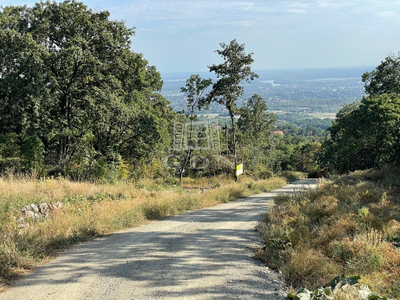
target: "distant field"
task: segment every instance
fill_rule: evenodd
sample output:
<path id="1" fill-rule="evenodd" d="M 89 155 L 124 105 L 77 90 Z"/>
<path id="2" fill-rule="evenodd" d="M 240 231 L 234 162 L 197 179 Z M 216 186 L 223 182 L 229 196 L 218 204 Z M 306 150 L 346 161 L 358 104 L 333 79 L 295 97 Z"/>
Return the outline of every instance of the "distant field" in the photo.
<path id="1" fill-rule="evenodd" d="M 323 119 L 327 118 L 331 119 L 335 119 L 336 117 L 336 113 L 307 113 L 307 115 L 317 118 Z"/>
<path id="2" fill-rule="evenodd" d="M 219 113 L 197 113 L 196 115 L 200 117 L 208 117 L 215 118 L 219 116 Z"/>

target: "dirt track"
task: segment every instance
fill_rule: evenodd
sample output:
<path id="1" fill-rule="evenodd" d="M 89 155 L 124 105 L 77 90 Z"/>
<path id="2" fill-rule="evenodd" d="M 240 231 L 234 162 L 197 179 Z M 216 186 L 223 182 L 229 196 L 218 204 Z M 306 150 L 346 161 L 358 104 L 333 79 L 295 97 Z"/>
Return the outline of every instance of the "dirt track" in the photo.
<path id="1" fill-rule="evenodd" d="M 284 299 L 285 290 L 276 273 L 269 270 L 258 261 L 252 258 L 254 248 L 258 247 L 257 236 L 253 228 L 271 204 L 273 197 L 280 193 L 292 193 L 306 187 L 315 187 L 316 179 L 304 179 L 271 193 L 260 194 L 210 208 L 194 211 L 131 229 L 123 231 L 76 246 L 45 266 L 38 268 L 35 273 L 27 276 L 5 292 L 0 294 L 0 299 L 66 299 L 70 300 L 77 299 Z"/>

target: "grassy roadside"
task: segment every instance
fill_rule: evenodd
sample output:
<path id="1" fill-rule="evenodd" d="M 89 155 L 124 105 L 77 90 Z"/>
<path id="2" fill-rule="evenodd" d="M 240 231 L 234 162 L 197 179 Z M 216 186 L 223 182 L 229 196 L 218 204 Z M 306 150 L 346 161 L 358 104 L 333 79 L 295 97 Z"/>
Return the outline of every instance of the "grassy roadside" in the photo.
<path id="1" fill-rule="evenodd" d="M 124 228 L 133 227 L 151 220 L 161 219 L 167 216 L 180 213 L 185 211 L 207 207 L 239 198 L 262 192 L 274 190 L 286 184 L 286 180 L 280 177 L 256 181 L 243 176 L 238 184 L 223 176 L 213 178 L 185 179 L 181 187 L 166 185 L 162 182 L 143 180 L 136 183 L 99 184 L 83 182 L 73 182 L 61 179 L 33 180 L 28 178 L 16 179 L 11 178 L 7 179 L 0 178 L 0 289 L 22 275 L 32 270 L 36 266 L 45 262 L 60 251 L 80 242 Z M 21 208 L 32 203 L 36 205 L 44 202 L 49 203 L 62 202 L 62 208 L 53 212 L 50 218 L 43 218 L 28 221 L 30 226 L 19 228 L 17 220 L 21 213 Z"/>
<path id="2" fill-rule="evenodd" d="M 323 183 L 316 191 L 293 197 L 281 196 L 276 198 L 275 205 L 266 216 L 264 222 L 257 225 L 266 246 L 257 254 L 271 267 L 281 270 L 286 281 L 294 292 L 300 288 L 314 289 L 327 286 L 333 278 L 342 274 L 345 278 L 360 275 L 358 286 L 367 286 L 371 291 L 386 297 L 400 299 L 400 169 L 387 169 L 379 171 L 375 170 L 358 172 Z M 334 299 L 360 299 L 357 291 L 348 289 L 348 292 L 339 292 Z"/>

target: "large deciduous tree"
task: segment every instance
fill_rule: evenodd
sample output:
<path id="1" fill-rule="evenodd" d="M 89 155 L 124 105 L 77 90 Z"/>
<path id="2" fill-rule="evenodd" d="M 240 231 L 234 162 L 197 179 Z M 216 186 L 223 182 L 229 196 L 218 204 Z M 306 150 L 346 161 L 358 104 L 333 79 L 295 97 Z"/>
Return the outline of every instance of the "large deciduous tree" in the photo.
<path id="1" fill-rule="evenodd" d="M 253 53 L 245 54 L 245 44 L 239 44 L 236 40 L 232 40 L 229 44 L 221 43 L 220 45 L 223 50 L 216 50 L 217 53 L 223 58 L 224 62 L 216 65 L 216 64 L 209 66 L 209 71 L 214 72 L 218 80 L 213 84 L 211 92 L 208 94 L 207 98 L 209 102 L 214 101 L 226 107 L 228 111 L 231 122 L 232 130 L 232 142 L 234 166 L 237 166 L 236 141 L 236 133 L 234 117 L 237 112 L 237 101 L 243 94 L 243 86 L 240 85 L 244 81 L 249 82 L 259 76 L 251 70 L 251 65 L 254 61 L 252 57 Z M 235 178 L 237 181 L 236 168 L 234 168 Z"/>
<path id="2" fill-rule="evenodd" d="M 10 132 L 16 134 L 24 159 L 26 168 L 34 168 L 31 161 L 64 167 L 73 162 L 79 165 L 94 161 L 102 157 L 109 162 L 125 159 L 132 160 L 148 156 L 169 143 L 167 119 L 173 119 L 174 114 L 168 106 L 168 102 L 156 93 L 162 86 L 161 75 L 140 55 L 131 50 L 131 37 L 134 33 L 134 28 L 127 28 L 123 21 L 110 21 L 108 11 L 93 11 L 80 2 L 75 1 L 53 2 L 47 1 L 36 3 L 33 7 L 21 6 L 8 6 L 0 9 L 0 134 L 5 135 Z"/>

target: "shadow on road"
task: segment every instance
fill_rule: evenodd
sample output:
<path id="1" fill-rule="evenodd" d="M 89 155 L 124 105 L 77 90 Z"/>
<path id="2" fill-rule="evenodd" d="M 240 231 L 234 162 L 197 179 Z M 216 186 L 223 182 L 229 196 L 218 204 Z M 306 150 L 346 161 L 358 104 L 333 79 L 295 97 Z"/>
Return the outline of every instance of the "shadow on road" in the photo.
<path id="1" fill-rule="evenodd" d="M 254 226 L 273 203 L 273 198 L 279 193 L 291 194 L 298 193 L 302 187 L 314 187 L 316 180 L 304 180 L 270 193 L 257 195 L 209 208 L 191 212 L 110 235 L 79 245 L 68 251 L 51 263 L 38 269 L 36 273 L 28 276 L 19 282 L 7 292 L 0 295 L 0 299 L 12 299 L 14 289 L 30 290 L 30 299 L 64 299 L 57 296 L 60 291 L 69 294 L 69 299 L 152 299 L 156 298 L 175 299 L 225 299 L 229 298 L 246 299 L 283 299 L 283 285 L 276 280 L 277 276 L 271 272 L 260 263 L 252 258 L 252 250 L 258 242 Z M 44 297 L 43 291 L 49 296 Z M 36 292 L 40 298 L 35 298 Z"/>

